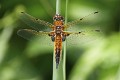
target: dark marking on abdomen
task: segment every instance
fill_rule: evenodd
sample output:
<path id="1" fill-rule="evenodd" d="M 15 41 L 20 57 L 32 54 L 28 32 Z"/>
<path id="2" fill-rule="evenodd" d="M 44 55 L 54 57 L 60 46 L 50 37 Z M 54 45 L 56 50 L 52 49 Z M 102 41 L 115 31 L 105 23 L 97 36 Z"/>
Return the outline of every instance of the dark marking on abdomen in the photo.
<path id="1" fill-rule="evenodd" d="M 56 68 L 57 70 L 60 60 L 60 55 L 61 51 L 58 47 L 58 49 L 56 48 L 55 56 L 56 62 Z"/>

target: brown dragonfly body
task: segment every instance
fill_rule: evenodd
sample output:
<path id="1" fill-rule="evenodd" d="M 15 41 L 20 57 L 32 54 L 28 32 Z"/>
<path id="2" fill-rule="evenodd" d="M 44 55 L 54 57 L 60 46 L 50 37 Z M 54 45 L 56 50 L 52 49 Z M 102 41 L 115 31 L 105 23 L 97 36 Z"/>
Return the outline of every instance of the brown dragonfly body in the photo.
<path id="1" fill-rule="evenodd" d="M 56 67 L 57 69 L 60 62 L 60 58 L 62 53 L 62 42 L 66 40 L 66 37 L 70 35 L 71 34 L 78 34 L 76 35 L 80 34 L 84 34 L 85 31 L 76 32 L 72 32 L 66 31 L 64 30 L 69 27 L 78 23 L 86 17 L 88 16 L 85 16 L 85 17 L 72 21 L 73 22 L 68 22 L 65 26 L 64 22 L 64 18 L 58 14 L 57 14 L 53 17 L 53 21 L 54 21 L 52 25 L 51 23 L 38 19 L 37 19 L 33 17 L 26 13 L 22 12 L 21 16 L 20 18 L 26 23 L 30 26 L 36 30 L 28 29 L 22 29 L 17 32 L 18 34 L 19 35 L 24 38 L 30 40 L 32 37 L 37 36 L 39 37 L 39 35 L 44 34 L 46 34 L 50 36 L 52 41 L 54 42 L 54 48 L 56 64 Z M 42 31 L 39 29 L 41 24 L 45 26 L 49 26 L 52 30 L 47 32 Z M 93 30 L 96 32 L 100 32 L 100 30 Z M 97 12 L 93 12 L 95 13 L 91 13 L 94 14 L 99 13 Z M 88 17 L 90 15 L 89 13 Z"/>
<path id="2" fill-rule="evenodd" d="M 58 65 L 60 61 L 60 57 L 62 52 L 62 42 L 65 41 L 66 37 L 66 36 L 70 35 L 66 32 L 64 32 L 65 27 L 64 22 L 64 21 L 63 17 L 58 14 L 56 14 L 53 18 L 54 22 L 53 23 L 52 29 L 54 30 L 48 35 L 52 37 L 51 38 L 54 43 L 54 48 L 56 63 L 56 68 L 58 68 Z"/>

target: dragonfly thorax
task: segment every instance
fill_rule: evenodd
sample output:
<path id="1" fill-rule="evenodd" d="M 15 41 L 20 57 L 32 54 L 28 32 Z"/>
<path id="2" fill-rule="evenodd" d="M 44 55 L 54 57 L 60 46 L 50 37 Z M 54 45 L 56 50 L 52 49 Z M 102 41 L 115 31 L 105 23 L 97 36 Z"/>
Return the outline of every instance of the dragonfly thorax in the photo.
<path id="1" fill-rule="evenodd" d="M 56 26 L 56 31 L 62 30 L 62 26 Z"/>
<path id="2" fill-rule="evenodd" d="M 60 26 L 56 26 L 56 29 L 60 29 L 62 27 Z"/>
<path id="3" fill-rule="evenodd" d="M 61 35 L 61 34 L 63 30 L 62 31 L 62 26 L 56 26 L 56 27 L 55 31 L 56 35 Z"/>

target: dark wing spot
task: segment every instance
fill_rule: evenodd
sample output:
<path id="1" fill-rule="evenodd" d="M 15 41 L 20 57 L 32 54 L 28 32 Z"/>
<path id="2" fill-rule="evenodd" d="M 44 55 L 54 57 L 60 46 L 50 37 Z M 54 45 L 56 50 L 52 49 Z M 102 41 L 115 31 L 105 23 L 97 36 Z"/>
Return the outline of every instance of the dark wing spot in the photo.
<path id="1" fill-rule="evenodd" d="M 49 33 L 48 36 L 51 36 Z"/>
<path id="2" fill-rule="evenodd" d="M 94 14 L 95 14 L 99 12 L 94 12 Z"/>
<path id="3" fill-rule="evenodd" d="M 23 13 L 25 12 L 20 12 Z"/>
<path id="4" fill-rule="evenodd" d="M 100 32 L 100 30 L 96 30 L 94 31 Z"/>
<path id="5" fill-rule="evenodd" d="M 80 34 L 82 32 L 77 32 Z"/>
<path id="6" fill-rule="evenodd" d="M 67 34 L 68 37 L 70 34 Z"/>
<path id="7" fill-rule="evenodd" d="M 82 20 L 83 20 L 83 18 L 79 19 Z"/>
<path id="8" fill-rule="evenodd" d="M 37 18 L 36 20 L 38 20 Z"/>

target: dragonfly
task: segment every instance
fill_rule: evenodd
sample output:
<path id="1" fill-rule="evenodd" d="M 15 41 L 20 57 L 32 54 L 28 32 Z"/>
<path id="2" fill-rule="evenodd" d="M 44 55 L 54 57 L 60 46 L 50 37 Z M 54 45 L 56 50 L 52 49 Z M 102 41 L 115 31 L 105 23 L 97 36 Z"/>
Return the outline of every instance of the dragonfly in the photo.
<path id="1" fill-rule="evenodd" d="M 21 18 L 23 22 L 24 22 L 33 28 L 34 29 L 21 29 L 17 31 L 17 34 L 22 37 L 26 39 L 31 39 L 31 37 L 38 36 L 44 34 L 51 38 L 51 42 L 54 42 L 54 48 L 55 56 L 56 68 L 58 68 L 60 62 L 60 58 L 62 53 L 62 47 L 63 43 L 66 39 L 66 38 L 72 34 L 76 35 L 80 35 L 84 34 L 84 31 L 75 32 L 67 31 L 65 30 L 68 28 L 80 22 L 86 18 L 88 16 L 92 14 L 96 14 L 99 12 L 94 12 L 82 18 L 77 19 L 67 23 L 66 25 L 65 22 L 64 17 L 59 14 L 55 14 L 55 16 L 53 18 L 53 24 L 49 22 L 36 18 L 24 12 L 21 12 L 20 20 Z M 52 31 L 41 31 L 40 29 L 40 25 L 48 26 L 51 30 Z M 101 31 L 97 29 L 93 31 L 99 32 Z"/>

